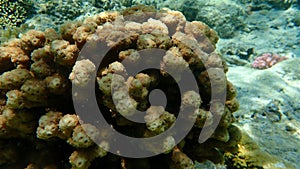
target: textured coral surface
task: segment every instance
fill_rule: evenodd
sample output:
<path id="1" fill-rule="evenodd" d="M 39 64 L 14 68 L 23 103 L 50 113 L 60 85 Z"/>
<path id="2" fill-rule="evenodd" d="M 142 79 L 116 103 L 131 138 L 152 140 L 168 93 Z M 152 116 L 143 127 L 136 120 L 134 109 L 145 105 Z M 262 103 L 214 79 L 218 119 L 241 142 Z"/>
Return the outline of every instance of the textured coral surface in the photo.
<path id="1" fill-rule="evenodd" d="M 140 7 L 128 9 L 122 12 L 104 12 L 88 18 L 81 22 L 72 22 L 64 24 L 58 33 L 51 28 L 44 31 L 31 30 L 25 33 L 18 39 L 12 39 L 0 46 L 0 158 L 0 166 L 4 168 L 63 168 L 84 169 L 97 167 L 131 169 L 141 168 L 166 169 L 185 169 L 194 168 L 194 161 L 203 161 L 208 160 L 221 164 L 225 162 L 224 152 L 236 153 L 241 135 L 238 128 L 233 125 L 234 120 L 232 113 L 237 110 L 239 105 L 235 98 L 236 92 L 232 84 L 223 76 L 227 71 L 226 63 L 214 49 L 218 39 L 216 32 L 203 23 L 197 21 L 187 22 L 182 13 L 166 9 L 159 12 L 153 12 L 154 8 Z M 163 143 L 165 153 L 151 158 L 134 159 L 121 157 L 108 152 L 110 144 L 104 141 L 96 145 L 92 139 L 108 134 L 99 131 L 94 125 L 86 122 L 74 110 L 72 102 L 72 85 L 84 88 L 91 80 L 95 80 L 97 102 L 109 124 L 115 129 L 126 135 L 134 137 L 151 137 L 161 134 L 173 126 L 177 118 L 179 109 L 191 110 L 196 121 L 193 128 L 183 140 L 175 147 L 174 138 L 170 137 Z M 101 44 L 111 49 L 105 56 L 106 60 L 96 69 L 93 57 L 99 57 L 99 52 L 90 58 L 80 54 L 86 45 L 92 46 Z M 196 85 L 200 93 L 186 89 L 181 96 L 176 83 L 185 84 L 182 74 L 186 69 L 191 70 L 196 81 Z M 160 59 L 160 70 L 147 70 L 131 75 L 126 68 L 137 66 L 144 60 L 151 62 Z M 163 91 L 167 98 L 167 105 L 150 105 L 149 95 L 155 88 Z M 221 119 L 217 127 L 208 140 L 201 144 L 198 143 L 198 136 L 204 127 L 210 129 L 216 118 Z M 145 124 L 135 123 L 125 118 L 134 114 L 136 110 L 144 112 Z M 152 49 L 160 49 L 153 59 L 146 59 L 145 53 Z M 97 74 L 96 79 L 91 79 L 93 73 Z M 226 97 L 220 97 L 223 92 L 227 93 Z M 186 116 L 187 120 L 192 117 Z"/>
<path id="2" fill-rule="evenodd" d="M 21 23 L 25 22 L 25 21 L 32 11 L 33 3 L 31 0 L 12 0 L 14 1 L 6 0 L 0 0 L 0 28 L 3 28 L 8 27 L 6 28 L 14 27 L 21 24 Z"/>
<path id="3" fill-rule="evenodd" d="M 277 54 L 273 53 L 264 53 L 259 56 L 253 61 L 252 66 L 253 68 L 262 69 L 270 68 L 271 67 L 279 62 L 280 62 L 287 59 L 287 57 L 281 56 Z"/>

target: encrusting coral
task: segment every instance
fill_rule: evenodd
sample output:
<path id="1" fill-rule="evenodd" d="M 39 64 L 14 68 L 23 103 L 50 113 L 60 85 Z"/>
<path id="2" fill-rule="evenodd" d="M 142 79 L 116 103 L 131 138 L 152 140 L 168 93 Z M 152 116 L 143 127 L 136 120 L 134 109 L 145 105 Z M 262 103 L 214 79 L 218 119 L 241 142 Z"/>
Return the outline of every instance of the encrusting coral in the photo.
<path id="1" fill-rule="evenodd" d="M 11 150 L 0 151 L 0 157 L 7 157 L 0 160 L 0 166 L 17 165 L 22 168 L 44 168 L 48 166 L 59 168 L 84 169 L 98 167 L 132 169 L 143 166 L 154 168 L 188 169 L 193 168 L 195 159 L 200 162 L 210 160 L 216 163 L 224 163 L 224 152 L 235 153 L 240 137 L 239 130 L 231 124 L 235 121 L 232 114 L 238 107 L 238 103 L 235 98 L 236 92 L 233 86 L 223 75 L 228 69 L 225 62 L 215 51 L 216 44 L 218 40 L 217 34 L 205 24 L 197 21 L 187 22 L 181 12 L 166 9 L 153 13 L 152 7 L 147 14 L 147 8 L 143 7 L 143 12 L 137 12 L 136 8 L 127 9 L 123 12 L 104 12 L 88 18 L 81 23 L 77 22 L 68 23 L 62 26 L 60 34 L 51 29 L 44 31 L 31 30 L 24 34 L 18 39 L 12 39 L 0 46 L 0 134 L 1 142 L 8 143 L 12 140 L 19 140 L 19 142 L 29 142 L 47 153 L 47 146 L 41 146 L 41 141 L 51 148 L 63 149 L 60 159 L 51 163 L 43 162 L 38 163 L 30 158 L 25 162 L 17 159 L 13 162 L 7 155 L 14 159 L 15 153 L 5 154 Z M 94 143 L 93 139 L 108 133 L 99 132 L 97 128 L 91 124 L 85 122 L 81 117 L 76 115 L 72 103 L 71 85 L 83 87 L 92 81 L 92 73 L 97 73 L 96 84 L 96 95 L 98 104 L 103 110 L 103 114 L 112 127 L 127 135 L 139 137 L 151 137 L 162 133 L 173 126 L 176 121 L 179 109 L 193 110 L 192 115 L 197 118 L 194 126 L 187 136 L 176 147 L 174 138 L 170 137 L 163 143 L 165 153 L 153 158 L 133 159 L 120 157 L 107 152 L 111 143 L 103 141 L 99 145 Z M 107 55 L 108 61 L 97 70 L 92 58 L 85 58 L 78 53 L 90 42 L 101 42 L 112 49 Z M 128 66 L 135 67 L 144 60 L 152 64 L 155 60 L 145 59 L 142 52 L 154 48 L 163 50 L 160 65 L 161 70 L 146 70 L 130 76 Z M 180 82 L 184 79 L 181 73 L 190 68 L 196 80 L 199 93 L 186 89 L 181 99 L 175 83 Z M 160 89 L 164 91 L 168 100 L 166 107 L 154 105 L 149 101 L 149 95 L 153 89 Z M 202 129 L 213 125 L 215 117 L 220 117 L 220 122 L 217 128 L 209 139 L 203 143 L 198 143 L 198 136 Z M 144 111 L 145 124 L 135 123 L 125 118 L 134 114 L 134 110 Z M 225 92 L 224 103 L 220 100 L 213 100 L 212 91 L 218 96 Z M 182 101 L 181 107 L 176 106 L 180 102 L 176 96 Z M 25 152 L 35 151 L 28 147 Z M 171 77 L 169 72 L 173 72 L 176 77 Z M 192 117 L 186 116 L 187 120 Z"/>

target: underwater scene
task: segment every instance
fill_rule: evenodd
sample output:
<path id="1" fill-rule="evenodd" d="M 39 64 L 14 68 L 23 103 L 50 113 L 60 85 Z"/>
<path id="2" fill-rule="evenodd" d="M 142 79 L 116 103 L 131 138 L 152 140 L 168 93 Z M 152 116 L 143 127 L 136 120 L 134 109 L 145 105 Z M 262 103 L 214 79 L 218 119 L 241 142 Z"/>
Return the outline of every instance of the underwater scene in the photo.
<path id="1" fill-rule="evenodd" d="M 0 169 L 300 169 L 300 0 L 104 0 L 0 0 Z"/>

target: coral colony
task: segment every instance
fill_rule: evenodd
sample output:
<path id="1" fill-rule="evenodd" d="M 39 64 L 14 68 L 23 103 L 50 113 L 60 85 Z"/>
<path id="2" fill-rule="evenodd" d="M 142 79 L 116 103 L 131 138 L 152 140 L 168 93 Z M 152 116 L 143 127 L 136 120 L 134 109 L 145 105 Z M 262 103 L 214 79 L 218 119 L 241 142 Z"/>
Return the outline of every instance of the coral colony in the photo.
<path id="1" fill-rule="evenodd" d="M 187 22 L 181 12 L 166 9 L 161 12 L 149 15 L 145 14 L 135 14 L 141 20 L 124 21 L 125 16 L 135 13 L 136 9 L 132 8 L 121 12 L 103 12 L 97 15 L 87 18 L 82 22 L 69 22 L 60 27 L 60 33 L 50 28 L 44 31 L 30 30 L 17 39 L 12 39 L 0 46 L 0 165 L 16 166 L 34 169 L 39 168 L 61 168 L 86 169 L 92 166 L 100 165 L 105 168 L 122 168 L 126 169 L 147 168 L 155 168 L 187 169 L 194 168 L 194 160 L 201 162 L 209 159 L 215 163 L 224 163 L 224 152 L 237 152 L 237 145 L 241 136 L 239 129 L 232 124 L 234 120 L 232 113 L 238 109 L 239 104 L 235 98 L 236 92 L 233 86 L 226 78 L 220 75 L 227 72 L 226 62 L 215 51 L 215 46 L 218 40 L 216 32 L 200 21 Z M 95 71 L 94 63 L 88 59 L 77 60 L 83 45 L 91 40 L 98 41 L 112 48 L 112 52 L 108 54 L 110 62 L 104 65 L 97 71 L 96 86 L 96 95 L 98 104 L 111 126 L 129 136 L 142 137 L 149 137 L 157 135 L 167 130 L 176 120 L 176 110 L 172 106 L 177 103 L 176 99 L 168 99 L 168 104 L 165 108 L 161 106 L 150 106 L 147 97 L 152 90 L 158 88 L 166 90 L 167 95 L 178 96 L 174 82 L 164 70 L 173 70 L 180 71 L 185 68 L 191 69 L 196 79 L 200 94 L 188 90 L 182 97 L 184 106 L 195 106 L 196 121 L 192 129 L 180 144 L 174 147 L 173 142 L 167 142 L 165 153 L 155 157 L 139 159 L 125 158 L 109 153 L 93 142 L 91 138 L 101 134 L 93 124 L 86 123 L 75 113 L 72 103 L 71 85 L 84 86 L 89 79 L 89 73 Z M 162 56 L 162 71 L 142 71 L 133 76 L 120 76 L 127 73 L 124 64 L 125 60 L 133 63 L 145 56 L 141 56 L 139 50 L 157 48 L 165 51 Z M 213 116 L 220 116 L 220 122 L 217 128 L 207 141 L 198 144 L 198 136 L 203 127 L 208 127 L 213 124 Z M 129 88 L 130 104 L 122 99 L 123 91 L 112 93 L 111 86 L 113 74 L 120 74 L 118 81 Z M 130 121 L 121 115 L 130 113 L 134 108 L 145 112 L 145 124 L 138 124 Z M 211 80 L 215 81 L 216 93 L 226 91 L 225 105 L 217 100 L 211 101 Z M 102 146 L 110 148 L 109 141 Z M 199 101 L 200 105 L 194 104 L 195 100 Z M 173 77 L 180 81 L 181 77 Z M 15 147 L 20 144 L 22 148 Z"/>
<path id="2" fill-rule="evenodd" d="M 284 56 L 280 56 L 279 54 L 271 53 L 264 53 L 260 55 L 253 61 L 252 66 L 253 68 L 260 69 L 265 69 L 269 68 L 278 63 L 284 60 L 288 59 L 288 58 Z"/>

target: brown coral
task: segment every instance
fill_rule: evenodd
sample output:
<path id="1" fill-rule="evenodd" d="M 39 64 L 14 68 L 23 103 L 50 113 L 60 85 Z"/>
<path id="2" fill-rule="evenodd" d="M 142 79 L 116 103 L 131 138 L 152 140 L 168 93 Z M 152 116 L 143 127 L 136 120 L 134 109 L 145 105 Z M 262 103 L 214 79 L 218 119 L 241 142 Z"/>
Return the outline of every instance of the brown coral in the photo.
<path id="1" fill-rule="evenodd" d="M 62 40 L 55 40 L 51 43 L 50 48 L 51 53 L 54 57 L 54 62 L 60 65 L 65 66 L 73 66 L 78 56 L 79 50 L 76 45 L 71 45 L 68 41 Z"/>
<path id="2" fill-rule="evenodd" d="M 210 160 L 216 163 L 224 163 L 224 151 L 234 151 L 240 138 L 238 129 L 231 126 L 234 120 L 232 114 L 239 107 L 235 98 L 236 92 L 232 84 L 223 75 L 228 71 L 225 62 L 215 50 L 218 39 L 217 34 L 202 22 L 187 22 L 181 12 L 165 9 L 157 13 L 153 8 L 141 7 L 134 7 L 121 13 L 115 12 L 105 12 L 89 18 L 82 22 L 71 22 L 62 26 L 59 34 L 52 29 L 48 29 L 44 32 L 32 30 L 22 35 L 20 39 L 5 43 L 0 48 L 0 138 L 13 138 L 23 142 L 27 142 L 47 152 L 47 147 L 58 146 L 66 151 L 61 153 L 63 157 L 52 164 L 46 164 L 42 166 L 62 166 L 57 163 L 63 163 L 73 169 L 86 169 L 93 165 L 97 167 L 98 163 L 92 164 L 95 159 L 105 158 L 106 162 L 100 167 L 113 166 L 132 168 L 139 166 L 146 166 L 150 168 L 161 168 L 186 169 L 194 167 L 194 160 L 202 161 Z M 72 104 L 71 89 L 71 84 L 77 87 L 83 88 L 93 81 L 93 74 L 97 74 L 96 95 L 98 104 L 112 127 L 130 136 L 143 137 L 151 137 L 163 133 L 172 127 L 176 121 L 179 110 L 193 111 L 184 118 L 189 122 L 193 117 L 196 121 L 193 128 L 186 138 L 175 147 L 175 140 L 171 135 L 162 143 L 163 154 L 158 157 L 138 159 L 122 158 L 112 154 L 105 156 L 110 147 L 110 143 L 105 140 L 98 145 L 94 143 L 94 139 L 104 135 L 108 138 L 112 137 L 110 133 L 100 132 L 96 126 L 86 122 L 76 115 Z M 79 55 L 86 45 L 92 50 L 100 44 L 112 48 L 105 57 L 109 59 L 101 65 L 98 71 L 95 61 L 102 51 L 98 51 L 91 56 Z M 168 101 L 166 106 L 151 105 L 149 95 L 153 89 L 160 89 L 164 91 Z M 199 133 L 207 127 L 210 131 L 215 117 L 220 118 L 220 122 L 210 138 L 203 144 L 198 143 Z M 199 93 L 190 89 L 189 84 L 185 84 L 183 74 L 188 68 L 196 79 L 195 87 L 199 88 Z M 158 71 L 148 70 L 131 74 L 128 67 L 135 68 L 141 64 L 154 65 L 158 59 Z M 143 111 L 145 124 L 135 123 L 125 118 L 135 116 L 136 110 Z M 17 164 L 25 168 L 36 168 L 35 161 L 28 159 L 28 164 Z M 213 88 L 217 95 L 227 92 L 227 96 L 211 101 L 213 97 L 211 93 Z M 0 153 L 0 157 L 5 156 L 0 164 L 17 163 L 8 159 L 8 155 Z M 182 97 L 177 89 L 177 82 L 186 85 Z M 159 51 L 152 56 L 148 51 L 152 51 L 155 47 Z M 47 146 L 42 147 L 40 143 L 41 139 Z M 86 100 L 86 96 L 81 96 L 80 100 Z M 148 13 L 136 13 L 141 10 Z M 155 164 L 159 161 L 160 165 Z"/>
<path id="3" fill-rule="evenodd" d="M 40 31 L 33 30 L 29 30 L 29 31 L 22 35 L 21 38 L 21 47 L 24 51 L 29 52 L 30 52 L 37 48 L 45 46 L 44 45 L 46 40 L 45 35 L 45 33 Z"/>

